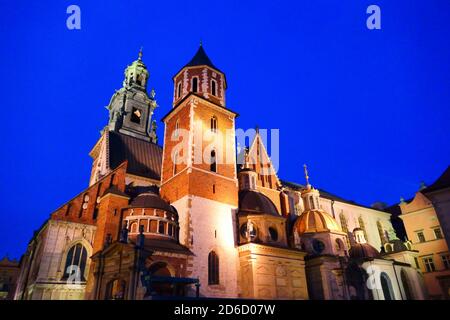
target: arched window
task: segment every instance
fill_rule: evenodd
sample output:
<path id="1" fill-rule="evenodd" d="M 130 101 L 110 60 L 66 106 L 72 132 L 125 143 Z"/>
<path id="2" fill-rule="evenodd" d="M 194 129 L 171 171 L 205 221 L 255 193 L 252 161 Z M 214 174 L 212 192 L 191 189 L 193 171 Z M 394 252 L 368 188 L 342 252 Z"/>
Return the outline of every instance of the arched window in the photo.
<path id="1" fill-rule="evenodd" d="M 211 94 L 215 96 L 216 96 L 216 90 L 217 92 L 216 87 L 216 82 L 217 81 L 213 80 L 211 82 Z"/>
<path id="2" fill-rule="evenodd" d="M 193 78 L 192 79 L 192 92 L 196 93 L 198 90 L 198 79 L 199 78 L 195 77 Z"/>
<path id="3" fill-rule="evenodd" d="M 137 233 L 138 231 L 138 229 L 137 222 L 132 222 L 130 226 L 130 233 Z"/>
<path id="4" fill-rule="evenodd" d="M 395 300 L 392 288 L 392 284 L 388 276 L 385 272 L 382 272 L 380 276 L 381 284 L 383 292 L 384 298 L 384 300 Z"/>
<path id="5" fill-rule="evenodd" d="M 211 251 L 208 256 L 208 284 L 211 285 L 219 284 L 219 258 L 217 254 L 213 251 Z"/>
<path id="6" fill-rule="evenodd" d="M 211 132 L 216 133 L 217 131 L 217 118 L 214 116 L 213 116 L 210 121 L 211 123 Z"/>
<path id="7" fill-rule="evenodd" d="M 74 281 L 86 281 L 85 277 L 84 277 L 87 259 L 87 251 L 82 244 L 78 243 L 70 248 L 67 255 L 64 270 L 63 280 L 67 280 L 71 275 L 71 279 L 74 279 Z"/>
<path id="8" fill-rule="evenodd" d="M 338 239 L 335 240 L 336 246 L 336 250 L 339 251 L 344 250 L 345 248 L 344 244 L 342 240 L 338 238 Z"/>
<path id="9" fill-rule="evenodd" d="M 173 289 L 170 283 L 166 282 L 153 282 L 151 288 L 152 292 L 146 291 L 145 296 L 153 295 L 154 296 L 173 296 Z M 154 278 L 163 277 L 167 278 L 168 277 L 173 277 L 166 262 L 158 261 L 160 262 L 153 262 L 148 269 L 149 274 Z"/>
<path id="10" fill-rule="evenodd" d="M 380 221 L 377 221 L 377 227 L 380 239 L 382 244 L 384 244 L 386 242 L 384 234 L 384 231 L 382 225 Z"/>
<path id="11" fill-rule="evenodd" d="M 363 230 L 365 238 L 367 239 L 367 235 L 364 221 L 361 215 L 358 218 L 358 222 L 361 229 Z"/>
<path id="12" fill-rule="evenodd" d="M 401 271 L 401 279 L 404 290 L 406 297 L 407 300 L 413 300 L 414 298 L 413 294 L 412 293 L 412 287 L 406 272 L 403 268 Z"/>
<path id="13" fill-rule="evenodd" d="M 109 300 L 122 300 L 125 298 L 126 282 L 123 280 L 116 279 L 111 281 L 107 284 L 106 293 L 106 299 Z"/>
<path id="14" fill-rule="evenodd" d="M 211 152 L 210 167 L 210 171 L 215 172 L 217 172 L 216 155 L 216 154 L 215 150 L 212 150 Z"/>
<path id="15" fill-rule="evenodd" d="M 181 96 L 181 83 L 182 82 L 178 83 L 177 93 L 177 97 L 180 98 Z"/>
<path id="16" fill-rule="evenodd" d="M 276 229 L 272 227 L 269 227 L 269 234 L 272 241 L 277 241 L 278 239 L 278 233 Z"/>

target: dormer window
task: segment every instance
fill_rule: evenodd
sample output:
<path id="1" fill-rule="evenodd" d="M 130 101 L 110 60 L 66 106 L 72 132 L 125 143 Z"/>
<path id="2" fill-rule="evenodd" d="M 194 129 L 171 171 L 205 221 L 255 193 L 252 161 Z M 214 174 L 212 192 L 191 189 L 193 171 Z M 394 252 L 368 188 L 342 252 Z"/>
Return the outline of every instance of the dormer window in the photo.
<path id="1" fill-rule="evenodd" d="M 192 80 L 192 92 L 196 93 L 197 91 L 198 93 L 198 78 L 196 77 L 195 76 Z"/>
<path id="2" fill-rule="evenodd" d="M 133 107 L 131 115 L 131 122 L 138 124 L 140 124 L 141 120 L 142 113 L 141 112 L 139 109 Z"/>
<path id="3" fill-rule="evenodd" d="M 216 89 L 217 85 L 215 80 L 212 80 L 211 83 L 211 94 L 215 96 L 217 95 L 217 87 Z"/>

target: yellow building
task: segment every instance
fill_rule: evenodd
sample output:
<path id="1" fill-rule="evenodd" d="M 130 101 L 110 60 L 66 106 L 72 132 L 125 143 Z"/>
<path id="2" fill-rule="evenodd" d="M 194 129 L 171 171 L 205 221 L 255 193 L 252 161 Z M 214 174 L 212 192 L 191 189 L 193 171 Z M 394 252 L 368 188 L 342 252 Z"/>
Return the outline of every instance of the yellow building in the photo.
<path id="1" fill-rule="evenodd" d="M 432 202 L 426 197 L 422 191 L 418 191 L 413 199 L 409 202 L 402 201 L 400 204 L 401 213 L 400 217 L 403 221 L 408 238 L 412 242 L 413 248 L 419 252 L 416 262 L 423 273 L 425 283 L 430 299 L 450 299 L 450 254 L 439 220 Z"/>

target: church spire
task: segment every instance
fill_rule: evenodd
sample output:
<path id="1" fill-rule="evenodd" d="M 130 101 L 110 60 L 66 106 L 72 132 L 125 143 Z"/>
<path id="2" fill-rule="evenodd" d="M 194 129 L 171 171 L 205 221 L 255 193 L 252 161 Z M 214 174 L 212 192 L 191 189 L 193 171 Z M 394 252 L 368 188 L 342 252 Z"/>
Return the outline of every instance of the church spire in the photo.
<path id="1" fill-rule="evenodd" d="M 157 142 L 156 131 L 156 124 L 152 122 L 152 115 L 157 105 L 155 98 L 155 94 L 153 88 L 150 94 L 147 93 L 147 86 L 149 77 L 149 73 L 146 66 L 142 60 L 143 52 L 141 47 L 138 54 L 138 58 L 134 61 L 126 68 L 124 73 L 125 77 L 122 88 L 114 94 L 107 108 L 110 112 L 109 123 L 109 130 L 118 132 L 129 135 L 134 137 L 153 142 Z"/>
<path id="2" fill-rule="evenodd" d="M 305 179 L 306 183 L 306 187 L 307 189 L 311 189 L 311 186 L 309 182 L 309 178 L 307 166 L 306 164 L 303 165 L 304 169 Z"/>

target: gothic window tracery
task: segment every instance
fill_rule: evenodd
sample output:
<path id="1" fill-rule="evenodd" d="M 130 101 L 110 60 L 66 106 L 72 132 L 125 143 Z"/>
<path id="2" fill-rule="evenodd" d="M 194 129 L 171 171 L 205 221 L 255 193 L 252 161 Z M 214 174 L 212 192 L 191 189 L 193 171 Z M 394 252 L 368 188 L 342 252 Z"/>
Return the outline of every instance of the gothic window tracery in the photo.
<path id="1" fill-rule="evenodd" d="M 84 274 L 85 274 L 85 270 L 87 261 L 87 251 L 85 247 L 80 243 L 79 243 L 72 246 L 67 253 L 65 266 L 63 271 L 64 273 L 62 279 L 66 280 L 71 277 L 76 281 L 86 281 Z"/>

